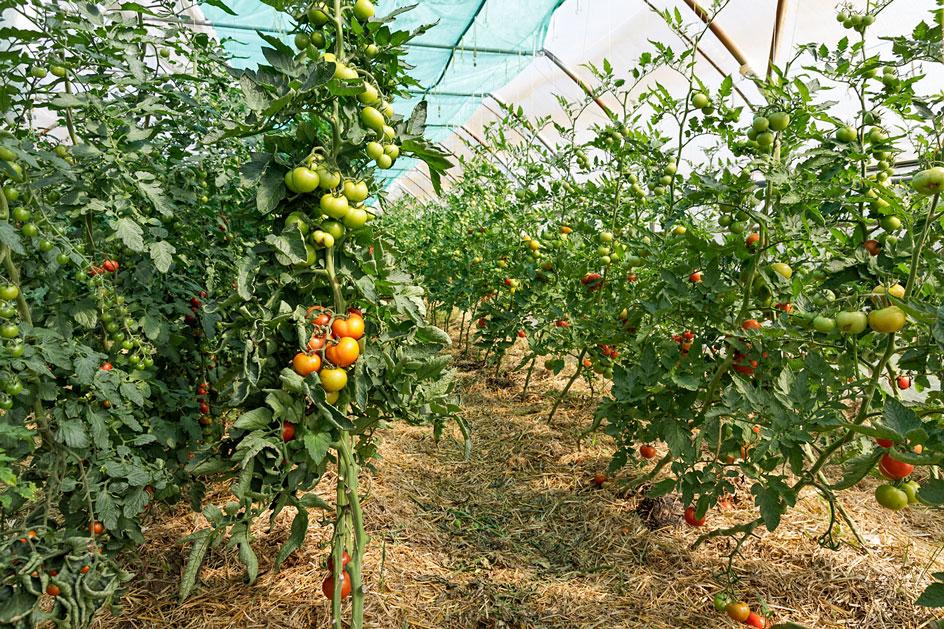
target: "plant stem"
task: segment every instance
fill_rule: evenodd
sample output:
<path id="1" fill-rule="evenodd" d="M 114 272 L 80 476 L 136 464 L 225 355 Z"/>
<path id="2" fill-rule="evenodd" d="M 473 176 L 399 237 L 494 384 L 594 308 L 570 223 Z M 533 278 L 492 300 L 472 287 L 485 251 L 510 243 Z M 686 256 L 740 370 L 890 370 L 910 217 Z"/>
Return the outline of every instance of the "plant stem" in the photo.
<path id="1" fill-rule="evenodd" d="M 581 373 L 583 366 L 582 361 L 588 349 L 584 348 L 579 355 L 577 359 L 577 367 L 574 373 L 557 398 L 547 418 L 547 423 L 550 424 L 553 420 L 559 406 Z"/>

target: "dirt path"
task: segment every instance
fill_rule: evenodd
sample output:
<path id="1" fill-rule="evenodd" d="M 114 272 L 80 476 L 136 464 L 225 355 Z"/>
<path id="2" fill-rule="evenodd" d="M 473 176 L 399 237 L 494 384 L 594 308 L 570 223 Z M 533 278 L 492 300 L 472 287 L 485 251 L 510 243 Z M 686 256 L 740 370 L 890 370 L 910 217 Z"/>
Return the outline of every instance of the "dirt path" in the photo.
<path id="1" fill-rule="evenodd" d="M 522 378 L 489 380 L 470 364 L 460 364 L 465 415 L 474 432 L 474 451 L 469 462 L 462 459 L 462 446 L 453 435 L 436 444 L 429 429 L 398 425 L 386 433 L 376 469 L 363 484 L 369 494 L 364 506 L 372 543 L 366 563 L 368 589 L 367 626 L 387 628 L 596 627 L 695 628 L 736 626 L 711 609 L 710 598 L 719 589 L 728 541 L 713 542 L 693 553 L 688 549 L 697 534 L 680 523 L 681 508 L 668 515 L 664 527 L 651 532 L 635 512 L 639 498 L 621 496 L 618 478 L 597 489 L 590 483 L 594 472 L 605 470 L 612 447 L 600 436 L 578 444 L 578 435 L 589 424 L 594 405 L 587 391 L 579 387 L 560 410 L 554 427 L 544 423 L 552 392 L 562 387 L 563 379 L 537 373 L 533 395 L 520 399 Z M 878 511 L 871 496 L 874 480 L 844 498 L 871 546 L 828 551 L 815 543 L 825 524 L 825 503 L 807 495 L 773 535 L 765 532 L 745 545 L 744 557 L 735 563 L 739 591 L 754 608 L 763 597 L 777 619 L 803 623 L 812 628 L 920 627 L 932 616 L 910 604 L 925 582 L 929 558 L 944 541 L 944 524 L 926 509 L 912 509 L 900 514 Z M 195 594 L 181 607 L 174 598 L 185 550 L 173 542 L 202 525 L 201 518 L 183 510 L 156 516 L 134 570 L 138 573 L 125 600 L 123 615 L 101 621 L 100 627 L 327 627 L 328 604 L 319 592 L 330 529 L 313 518 L 307 545 L 276 574 L 269 560 L 286 537 L 292 513 L 280 515 L 273 530 L 261 527 L 256 532 L 262 572 L 254 587 L 246 587 L 233 553 L 222 548 L 211 555 Z M 724 512 L 712 512 L 708 526 L 729 525 L 753 517 L 749 495 Z"/>

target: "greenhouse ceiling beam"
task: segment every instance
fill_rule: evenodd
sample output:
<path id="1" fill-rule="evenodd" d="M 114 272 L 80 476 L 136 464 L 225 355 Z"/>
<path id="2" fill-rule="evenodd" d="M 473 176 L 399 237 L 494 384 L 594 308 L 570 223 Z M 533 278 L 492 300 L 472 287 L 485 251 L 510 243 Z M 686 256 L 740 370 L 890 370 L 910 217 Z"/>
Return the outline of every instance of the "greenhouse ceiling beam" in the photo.
<path id="1" fill-rule="evenodd" d="M 743 72 L 752 74 L 753 73 L 744 55 L 738 47 L 726 33 L 698 3 L 693 0 L 683 0 L 686 5 L 699 17 L 734 58 L 739 64 Z"/>
<path id="2" fill-rule="evenodd" d="M 768 80 L 771 78 L 776 57 L 779 50 L 780 42 L 780 36 L 786 12 L 788 0 L 778 0 L 774 27 L 772 32 L 770 48 L 766 75 Z"/>
<path id="3" fill-rule="evenodd" d="M 267 27 L 245 25 L 223 22 L 199 21 L 182 17 L 173 18 L 148 17 L 143 21 L 151 22 L 186 24 L 192 26 L 207 27 L 217 29 L 237 30 L 280 35 L 289 35 L 289 31 Z M 408 48 L 417 48 L 475 53 L 525 57 L 532 57 L 536 54 L 532 51 L 490 47 L 467 46 L 418 42 L 409 42 L 401 45 Z"/>
<path id="4" fill-rule="evenodd" d="M 542 54 L 550 60 L 588 96 L 592 98 L 595 103 L 606 113 L 608 117 L 613 118 L 615 113 L 598 97 L 594 95 L 590 87 L 574 73 L 555 55 L 546 49 L 542 49 Z"/>
<path id="5" fill-rule="evenodd" d="M 679 31 L 678 35 L 699 54 L 723 77 L 727 77 L 728 73 L 709 55 L 693 40 L 683 32 Z M 734 83 L 733 88 L 745 103 L 752 106 L 751 102 L 740 88 Z M 659 11 L 649 0 L 645 0 L 646 3 L 654 12 L 659 13 Z"/>

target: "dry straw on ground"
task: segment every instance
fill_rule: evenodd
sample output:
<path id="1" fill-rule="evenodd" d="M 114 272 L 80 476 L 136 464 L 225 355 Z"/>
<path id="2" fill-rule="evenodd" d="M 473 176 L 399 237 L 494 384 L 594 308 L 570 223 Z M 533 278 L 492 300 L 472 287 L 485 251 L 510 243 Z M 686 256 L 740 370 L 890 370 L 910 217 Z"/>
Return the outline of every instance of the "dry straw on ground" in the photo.
<path id="1" fill-rule="evenodd" d="M 640 500 L 619 490 L 632 468 L 597 490 L 590 481 L 594 473 L 605 469 L 613 446 L 603 436 L 577 440 L 590 421 L 595 402 L 586 389 L 577 385 L 551 427 L 544 422 L 554 393 L 562 388 L 565 375 L 536 374 L 529 397 L 521 399 L 521 376 L 495 382 L 468 362 L 460 362 L 464 413 L 474 432 L 474 456 L 467 462 L 454 435 L 435 444 L 430 430 L 400 425 L 386 433 L 376 471 L 364 479 L 365 513 L 372 542 L 367 558 L 367 626 L 382 628 L 696 628 L 737 626 L 712 609 L 710 599 L 720 588 L 729 540 L 712 541 L 695 552 L 689 549 L 697 534 L 680 523 L 680 507 L 672 524 L 651 532 L 635 511 Z M 944 541 L 944 521 L 926 508 L 914 508 L 898 514 L 877 509 L 872 494 L 874 479 L 842 495 L 869 546 L 825 550 L 815 542 L 825 525 L 826 505 L 814 495 L 805 495 L 776 531 L 748 541 L 735 565 L 739 592 L 755 609 L 763 598 L 777 620 L 802 623 L 811 628 L 915 628 L 932 626 L 934 615 L 911 604 L 934 570 L 944 569 L 936 554 Z M 261 559 L 261 577 L 249 588 L 234 553 L 220 549 L 210 555 L 194 594 L 183 606 L 176 601 L 177 582 L 187 553 L 177 541 L 205 523 L 185 507 L 151 515 L 146 544 L 131 561 L 137 575 L 123 600 L 123 614 L 99 620 L 97 627 L 256 628 L 328 628 L 329 605 L 320 592 L 331 525 L 313 519 L 306 545 L 275 573 L 270 560 L 287 536 L 293 513 L 283 513 L 272 530 L 260 523 L 254 545 Z M 725 526 L 753 518 L 754 510 L 746 493 L 726 510 L 711 512 L 709 526 Z M 213 497 L 222 505 L 227 492 L 220 486 Z"/>

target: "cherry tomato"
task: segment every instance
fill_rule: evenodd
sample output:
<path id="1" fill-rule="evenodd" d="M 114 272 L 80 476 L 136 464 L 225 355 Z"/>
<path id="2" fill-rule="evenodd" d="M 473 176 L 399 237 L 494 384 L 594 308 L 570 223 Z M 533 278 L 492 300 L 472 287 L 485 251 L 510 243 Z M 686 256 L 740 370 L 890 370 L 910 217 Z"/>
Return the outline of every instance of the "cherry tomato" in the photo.
<path id="1" fill-rule="evenodd" d="M 94 521 L 94 522 L 90 524 L 89 528 L 90 532 L 94 535 L 102 535 L 105 531 L 105 527 L 102 523 L 98 521 Z"/>
<path id="2" fill-rule="evenodd" d="M 726 606 L 725 610 L 729 618 L 738 622 L 745 622 L 751 613 L 748 605 L 744 602 L 739 601 L 730 603 Z"/>
<path id="3" fill-rule="evenodd" d="M 281 437 L 284 443 L 293 440 L 295 437 L 296 431 L 296 427 L 293 423 L 286 422 L 283 427 Z"/>
<path id="4" fill-rule="evenodd" d="M 706 516 L 699 519 L 696 516 L 696 511 L 693 506 L 689 506 L 684 513 L 684 518 L 686 522 L 691 526 L 695 527 L 699 527 L 704 525 L 706 521 Z"/>
<path id="5" fill-rule="evenodd" d="M 323 581 L 322 586 L 323 595 L 330 600 L 334 600 L 334 578 L 333 574 L 329 574 Z M 342 599 L 347 598 L 351 592 L 351 580 L 347 570 L 343 570 L 341 577 L 341 589 L 340 593 Z"/>
<path id="6" fill-rule="evenodd" d="M 656 450 L 650 443 L 645 445 L 641 446 L 639 451 L 641 456 L 646 459 L 653 459 L 656 455 Z"/>

